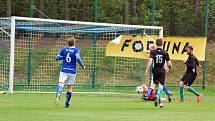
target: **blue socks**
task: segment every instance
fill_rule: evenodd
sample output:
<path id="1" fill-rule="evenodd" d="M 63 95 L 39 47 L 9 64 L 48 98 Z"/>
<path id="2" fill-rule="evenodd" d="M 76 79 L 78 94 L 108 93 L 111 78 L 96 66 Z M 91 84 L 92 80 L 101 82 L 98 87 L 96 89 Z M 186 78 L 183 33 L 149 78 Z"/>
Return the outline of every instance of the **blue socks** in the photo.
<path id="1" fill-rule="evenodd" d="M 62 87 L 60 86 L 58 86 L 56 92 L 57 94 L 61 94 L 62 90 Z"/>
<path id="2" fill-rule="evenodd" d="M 68 92 L 68 90 L 66 94 L 66 99 L 65 106 L 67 109 L 70 105 L 70 101 L 72 94 L 72 92 Z M 62 91 L 62 87 L 60 86 L 58 86 L 56 90 L 56 101 L 57 99 L 59 103 L 59 101 L 60 95 Z"/>
<path id="3" fill-rule="evenodd" d="M 70 104 L 70 100 L 72 95 L 72 92 L 67 92 L 66 95 L 66 103 L 65 101 L 66 105 L 68 105 Z"/>
<path id="4" fill-rule="evenodd" d="M 166 87 L 167 86 L 163 86 L 163 90 L 166 94 L 169 98 L 171 95 L 171 94 Z"/>

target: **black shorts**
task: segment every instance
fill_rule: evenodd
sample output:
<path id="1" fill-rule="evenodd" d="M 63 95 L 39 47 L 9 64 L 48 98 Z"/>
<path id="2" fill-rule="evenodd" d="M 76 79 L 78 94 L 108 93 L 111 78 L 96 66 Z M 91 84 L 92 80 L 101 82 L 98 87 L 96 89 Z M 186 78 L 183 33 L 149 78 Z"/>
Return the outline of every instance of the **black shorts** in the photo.
<path id="1" fill-rule="evenodd" d="M 195 79 L 196 79 L 197 73 L 189 72 L 190 73 L 185 73 L 181 80 L 183 83 L 184 81 L 184 84 L 188 86 L 192 85 Z"/>
<path id="2" fill-rule="evenodd" d="M 160 82 L 163 86 L 165 83 L 165 72 L 161 72 L 163 73 L 153 73 L 153 81 L 156 85 L 157 84 Z"/>

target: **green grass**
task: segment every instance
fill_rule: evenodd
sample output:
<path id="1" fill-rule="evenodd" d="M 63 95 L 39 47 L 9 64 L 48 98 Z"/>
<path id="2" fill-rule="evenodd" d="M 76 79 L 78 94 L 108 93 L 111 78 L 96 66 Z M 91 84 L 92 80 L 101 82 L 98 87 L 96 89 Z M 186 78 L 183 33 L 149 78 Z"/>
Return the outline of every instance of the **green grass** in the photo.
<path id="1" fill-rule="evenodd" d="M 186 121 L 214 121 L 215 117 L 215 100 L 214 95 L 215 89 L 211 88 L 205 90 L 197 89 L 204 94 L 203 100 L 200 104 L 195 103 L 195 96 L 187 92 L 185 94 L 186 98 L 191 100 L 191 102 L 183 103 L 166 103 L 163 109 L 153 107 L 153 102 L 145 102 L 140 100 L 138 96 L 124 95 L 96 95 L 78 94 L 74 94 L 72 98 L 72 106 L 69 110 L 64 108 L 64 102 L 65 98 L 64 94 L 62 95 L 61 102 L 58 106 L 54 104 L 54 94 L 15 94 L 11 95 L 3 94 L 0 95 L 0 121 L 58 121 L 56 120 L 65 121 L 151 121 L 156 121 L 154 120 L 163 121 Z M 178 96 L 178 92 L 174 91 L 174 95 Z"/>

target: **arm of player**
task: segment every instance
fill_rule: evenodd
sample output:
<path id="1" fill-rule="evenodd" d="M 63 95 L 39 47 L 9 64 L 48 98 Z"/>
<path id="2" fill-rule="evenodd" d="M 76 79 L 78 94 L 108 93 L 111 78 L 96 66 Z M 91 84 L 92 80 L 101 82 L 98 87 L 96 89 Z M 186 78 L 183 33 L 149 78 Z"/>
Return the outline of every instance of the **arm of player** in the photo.
<path id="1" fill-rule="evenodd" d="M 173 68 L 172 67 L 172 62 L 169 60 L 167 63 L 169 69 Z"/>
<path id="2" fill-rule="evenodd" d="M 64 57 L 58 54 L 57 55 L 55 59 L 58 60 L 62 60 L 63 58 Z"/>
<path id="3" fill-rule="evenodd" d="M 168 69 L 171 69 L 172 67 L 172 62 L 171 61 L 168 53 L 165 54 L 166 58 L 165 56 L 167 63 Z"/>
<path id="4" fill-rule="evenodd" d="M 85 69 L 85 67 L 79 54 L 74 55 L 76 56 L 76 59 L 79 64 L 82 68 L 83 69 Z"/>
<path id="5" fill-rule="evenodd" d="M 150 65 L 151 65 L 153 60 L 151 59 L 153 58 L 149 58 L 146 69 L 145 74 L 148 75 L 149 73 Z"/>
<path id="6" fill-rule="evenodd" d="M 167 66 L 166 60 L 163 68 L 165 69 L 165 72 L 169 72 L 169 68 Z"/>
<path id="7" fill-rule="evenodd" d="M 55 59 L 58 60 L 62 60 L 63 58 L 63 49 L 61 49 L 61 50 L 57 55 Z"/>
<path id="8" fill-rule="evenodd" d="M 199 63 L 198 68 L 201 68 L 201 64 L 200 65 Z"/>
<path id="9" fill-rule="evenodd" d="M 197 58 L 196 57 L 197 65 L 200 69 L 201 68 L 201 64 L 199 62 Z"/>
<path id="10" fill-rule="evenodd" d="M 193 58 L 189 58 L 190 63 L 189 63 L 186 61 L 183 62 L 190 68 L 194 68 L 195 66 L 195 62 Z"/>

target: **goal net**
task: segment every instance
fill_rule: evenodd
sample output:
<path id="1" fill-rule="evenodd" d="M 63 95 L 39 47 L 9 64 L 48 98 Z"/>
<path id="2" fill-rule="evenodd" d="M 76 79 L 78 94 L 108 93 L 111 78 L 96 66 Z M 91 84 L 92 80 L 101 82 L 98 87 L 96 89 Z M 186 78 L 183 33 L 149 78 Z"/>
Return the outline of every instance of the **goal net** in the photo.
<path id="1" fill-rule="evenodd" d="M 56 86 L 58 85 L 58 81 L 61 64 L 61 62 L 55 60 L 56 54 L 64 47 L 68 47 L 67 40 L 70 37 L 76 37 L 76 45 L 81 51 L 81 57 L 87 69 L 83 70 L 78 65 L 76 81 L 72 89 L 76 92 L 124 92 L 134 91 L 135 86 L 147 83 L 148 79 L 144 75 L 145 65 L 146 65 L 143 59 L 122 57 L 115 57 L 105 56 L 106 44 L 121 35 L 131 35 L 135 36 L 139 35 L 144 36 L 158 36 L 162 37 L 163 33 L 163 27 L 131 25 L 114 24 L 87 22 L 71 21 L 35 18 L 19 17 L 12 17 L 10 18 L 0 18 L 0 29 L 1 27 L 0 35 L 0 56 L 1 60 L 0 65 L 0 91 L 9 91 L 11 94 L 13 91 L 26 92 L 55 92 Z"/>

